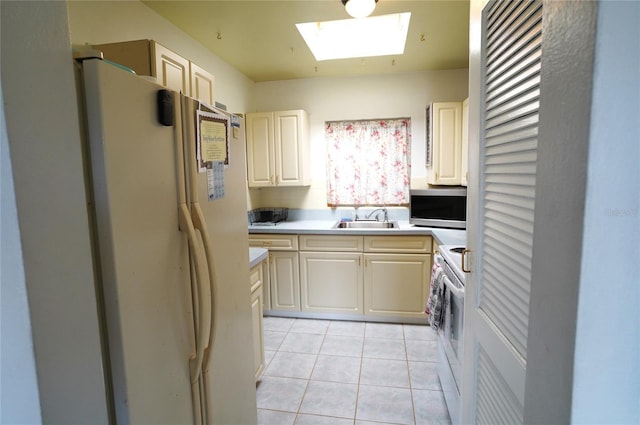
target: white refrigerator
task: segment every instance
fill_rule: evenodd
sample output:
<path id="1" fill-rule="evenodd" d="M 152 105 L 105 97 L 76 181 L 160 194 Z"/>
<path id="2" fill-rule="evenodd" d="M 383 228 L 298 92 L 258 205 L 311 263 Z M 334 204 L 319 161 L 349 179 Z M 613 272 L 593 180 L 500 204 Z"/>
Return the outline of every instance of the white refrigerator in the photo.
<path id="1" fill-rule="evenodd" d="M 113 419 L 120 424 L 251 424 L 256 422 L 256 396 L 253 364 L 248 253 L 245 143 L 242 119 L 236 122 L 239 126 L 229 130 L 227 141 L 227 165 L 218 165 L 215 172 L 202 172 L 198 160 L 196 112 L 199 102 L 172 91 L 174 99 L 165 103 L 165 114 L 174 118 L 174 125 L 166 126 L 159 123 L 158 93 L 163 87 L 97 59 L 83 61 L 81 79 L 85 116 L 87 173 L 98 286 L 103 322 L 104 365 Z"/>

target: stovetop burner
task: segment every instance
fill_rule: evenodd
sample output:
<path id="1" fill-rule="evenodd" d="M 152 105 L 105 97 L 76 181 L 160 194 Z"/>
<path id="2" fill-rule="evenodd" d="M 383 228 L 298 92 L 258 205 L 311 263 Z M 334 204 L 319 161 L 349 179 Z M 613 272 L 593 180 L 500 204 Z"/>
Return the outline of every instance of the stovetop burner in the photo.
<path id="1" fill-rule="evenodd" d="M 440 245 L 440 254 L 443 258 L 443 259 L 449 266 L 463 285 L 466 279 L 466 277 L 461 268 L 462 262 L 462 252 L 465 248 L 458 245 Z"/>

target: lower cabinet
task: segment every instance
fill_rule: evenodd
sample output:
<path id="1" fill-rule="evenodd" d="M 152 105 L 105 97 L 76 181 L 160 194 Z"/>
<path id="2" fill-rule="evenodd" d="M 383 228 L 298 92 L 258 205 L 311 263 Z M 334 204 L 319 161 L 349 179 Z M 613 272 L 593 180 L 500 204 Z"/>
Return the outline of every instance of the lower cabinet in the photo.
<path id="1" fill-rule="evenodd" d="M 299 269 L 299 257 L 298 252 L 282 251 L 269 251 L 270 263 L 271 303 L 271 310 L 279 310 L 300 311 L 300 292 Z"/>
<path id="2" fill-rule="evenodd" d="M 362 316 L 403 319 L 425 319 L 424 309 L 428 295 L 431 264 L 432 236 L 395 235 L 375 236 L 335 235 L 250 235 L 250 246 L 261 246 L 269 249 L 269 264 L 270 300 L 265 301 L 270 315 L 279 312 L 292 312 Z"/>
<path id="3" fill-rule="evenodd" d="M 287 234 L 249 234 L 249 246 L 269 249 L 269 261 L 264 267 L 265 276 L 269 276 L 268 284 L 263 292 L 265 297 L 264 308 L 270 311 L 300 311 L 300 292 L 298 246 L 298 236 Z"/>
<path id="4" fill-rule="evenodd" d="M 424 318 L 424 310 L 429 293 L 429 276 L 431 256 L 422 254 L 364 254 L 365 268 L 365 292 L 364 306 L 366 315 L 401 317 L 408 318 Z"/>
<path id="5" fill-rule="evenodd" d="M 263 285 L 264 281 L 263 266 L 264 262 L 257 265 L 250 270 L 251 298 L 252 319 L 254 370 L 256 381 L 260 379 L 265 367 L 263 329 Z"/>
<path id="6" fill-rule="evenodd" d="M 321 312 L 363 315 L 363 303 L 362 254 L 358 253 L 300 252 L 301 307 L 303 312 Z"/>

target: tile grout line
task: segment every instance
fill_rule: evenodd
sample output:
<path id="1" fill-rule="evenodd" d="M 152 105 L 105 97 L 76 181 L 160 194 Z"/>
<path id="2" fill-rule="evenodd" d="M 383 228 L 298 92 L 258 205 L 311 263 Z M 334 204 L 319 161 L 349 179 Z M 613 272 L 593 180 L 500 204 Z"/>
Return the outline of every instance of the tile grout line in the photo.
<path id="1" fill-rule="evenodd" d="M 415 406 L 414 399 L 413 386 L 411 378 L 411 373 L 409 363 L 409 358 L 408 347 L 406 341 L 407 341 L 404 324 L 402 328 L 403 332 L 403 341 L 405 350 L 405 354 L 407 369 L 408 380 L 410 393 L 410 398 L 412 409 L 412 413 L 413 421 L 414 425 L 417 424 L 416 408 Z"/>
<path id="2" fill-rule="evenodd" d="M 309 353 L 315 356 L 313 363 L 305 384 L 300 401 L 295 412 L 291 412 L 294 416 L 294 424 L 299 417 L 305 413 L 301 411 L 302 404 L 305 398 L 309 393 L 311 381 L 314 373 L 317 369 L 320 355 L 325 343 L 327 343 L 327 338 L 331 335 L 330 328 L 333 321 L 329 321 L 321 332 L 314 331 L 312 327 L 306 332 L 294 332 L 298 319 L 294 318 L 288 327 L 285 332 L 285 336 L 276 349 L 267 367 L 271 364 L 278 353 L 285 353 L 281 349 L 285 339 L 293 334 L 298 334 L 302 335 L 309 334 L 318 334 L 322 336 L 318 350 L 314 353 Z M 414 395 L 415 389 L 411 379 L 410 362 L 408 344 L 409 341 L 418 340 L 432 341 L 428 338 L 421 338 L 420 335 L 414 335 L 414 339 L 408 336 L 405 324 L 396 324 L 400 327 L 401 333 L 401 339 L 397 340 L 402 342 L 404 350 L 404 361 L 406 368 L 406 376 L 408 380 L 408 387 L 412 412 L 410 425 L 417 425 L 417 415 Z M 310 413 L 317 416 L 328 417 L 342 418 L 348 420 L 354 424 L 357 420 L 357 413 L 361 400 L 362 377 L 367 330 L 370 324 L 365 323 L 362 339 L 362 344 L 359 355 L 359 366 L 357 380 L 355 384 L 357 386 L 354 410 L 352 418 L 346 418 L 324 413 Z M 339 377 L 336 381 L 328 380 L 327 382 L 333 382 L 349 384 Z M 352 357 L 333 353 L 326 356 Z M 384 334 L 371 336 L 371 338 L 385 338 Z M 425 359 L 416 359 L 415 362 L 427 361 L 426 357 Z M 325 379 L 318 380 L 325 382 Z M 339 334 L 339 336 L 349 336 Z"/>

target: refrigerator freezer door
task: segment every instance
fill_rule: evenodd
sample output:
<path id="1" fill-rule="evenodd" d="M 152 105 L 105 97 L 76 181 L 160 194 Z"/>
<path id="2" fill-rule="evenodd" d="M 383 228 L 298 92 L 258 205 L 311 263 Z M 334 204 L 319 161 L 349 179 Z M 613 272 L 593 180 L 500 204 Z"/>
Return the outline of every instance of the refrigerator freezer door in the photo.
<path id="1" fill-rule="evenodd" d="M 95 220 L 95 229 L 107 328 L 108 347 L 117 423 L 193 423 L 189 362 L 194 349 L 190 270 L 187 243 L 184 235 L 179 231 L 177 173 L 175 155 L 174 128 L 161 126 L 157 120 L 156 97 L 159 86 L 97 60 L 91 60 L 84 63 L 84 75 Z"/>

